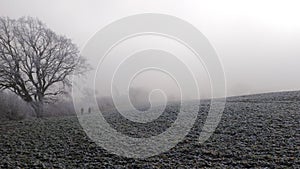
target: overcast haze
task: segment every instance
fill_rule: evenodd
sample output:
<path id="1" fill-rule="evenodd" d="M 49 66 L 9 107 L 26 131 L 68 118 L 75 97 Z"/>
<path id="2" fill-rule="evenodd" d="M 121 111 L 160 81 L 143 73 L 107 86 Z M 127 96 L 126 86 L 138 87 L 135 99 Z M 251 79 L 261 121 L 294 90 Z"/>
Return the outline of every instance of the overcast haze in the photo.
<path id="1" fill-rule="evenodd" d="M 0 15 L 15 18 L 23 16 L 33 16 L 39 18 L 57 33 L 66 35 L 70 38 L 82 49 L 85 43 L 99 30 L 104 26 L 114 21 L 123 17 L 146 12 L 167 14 L 175 16 L 185 20 L 189 22 L 199 29 L 209 40 L 216 50 L 224 67 L 227 83 L 228 95 L 236 95 L 263 92 L 287 90 L 300 90 L 300 20 L 300 1 L 261 1 L 257 0 L 247 1 L 212 1 L 183 1 L 167 0 L 162 2 L 158 0 L 146 1 L 137 0 L 125 1 L 121 0 L 117 1 L 111 0 L 107 1 L 67 0 L 50 0 L 46 1 L 38 0 L 0 0 Z"/>

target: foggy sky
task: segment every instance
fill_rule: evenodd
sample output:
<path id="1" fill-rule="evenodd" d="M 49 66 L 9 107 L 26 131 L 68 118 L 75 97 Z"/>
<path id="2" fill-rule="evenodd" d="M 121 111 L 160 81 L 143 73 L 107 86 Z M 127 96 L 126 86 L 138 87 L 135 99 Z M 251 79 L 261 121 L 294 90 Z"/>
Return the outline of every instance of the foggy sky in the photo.
<path id="1" fill-rule="evenodd" d="M 287 90 L 300 90 L 300 20 L 299 1 L 266 1 L 254 0 L 245 2 L 237 0 L 221 1 L 200 1 L 196 0 L 186 1 L 164 0 L 166 1 L 154 0 L 150 1 L 134 0 L 129 1 L 119 0 L 100 1 L 76 0 L 28 0 L 24 1 L 20 0 L 0 0 L 0 15 L 15 18 L 23 16 L 31 16 L 38 17 L 57 33 L 66 35 L 70 38 L 82 49 L 85 43 L 99 30 L 104 26 L 112 22 L 125 16 L 142 13 L 159 13 L 172 15 L 188 21 L 200 30 L 209 40 L 216 50 L 224 67 L 229 95 L 236 95 L 263 92 Z"/>

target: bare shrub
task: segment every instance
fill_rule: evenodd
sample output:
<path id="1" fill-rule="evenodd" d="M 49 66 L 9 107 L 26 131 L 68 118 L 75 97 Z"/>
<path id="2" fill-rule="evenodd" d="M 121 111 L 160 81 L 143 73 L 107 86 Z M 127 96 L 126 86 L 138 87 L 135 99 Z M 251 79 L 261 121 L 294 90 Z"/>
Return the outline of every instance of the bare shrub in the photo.
<path id="1" fill-rule="evenodd" d="M 10 92 L 0 92 L 0 119 L 3 120 L 19 120 L 31 118 L 35 118 L 36 117 L 34 109 L 32 108 L 30 104 L 22 100 L 21 98 L 14 94 Z M 56 103 L 50 104 L 45 104 L 43 114 L 41 114 L 42 117 L 46 117 L 63 116 L 76 115 L 75 110 L 72 102 L 70 101 L 61 101 Z"/>
<path id="2" fill-rule="evenodd" d="M 35 113 L 31 106 L 27 103 L 14 94 L 6 92 L 0 92 L 0 117 L 1 119 L 14 120 L 19 120 L 24 119 L 29 117 L 33 117 Z"/>

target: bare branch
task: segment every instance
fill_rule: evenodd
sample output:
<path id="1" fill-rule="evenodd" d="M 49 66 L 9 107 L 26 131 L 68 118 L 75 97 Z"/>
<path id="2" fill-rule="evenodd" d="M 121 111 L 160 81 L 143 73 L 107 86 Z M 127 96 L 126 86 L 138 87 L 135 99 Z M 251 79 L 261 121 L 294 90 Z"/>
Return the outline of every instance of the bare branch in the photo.
<path id="1" fill-rule="evenodd" d="M 74 72 L 82 73 L 87 70 L 88 66 L 86 64 L 85 60 L 80 57 L 78 47 L 69 39 L 64 36 L 58 35 L 48 28 L 40 20 L 29 17 L 24 17 L 17 20 L 1 17 L 0 18 L 0 89 L 7 89 L 12 91 L 18 95 L 27 102 L 42 102 L 45 100 L 51 100 L 60 95 L 65 93 L 65 86 L 71 85 L 69 79 Z"/>

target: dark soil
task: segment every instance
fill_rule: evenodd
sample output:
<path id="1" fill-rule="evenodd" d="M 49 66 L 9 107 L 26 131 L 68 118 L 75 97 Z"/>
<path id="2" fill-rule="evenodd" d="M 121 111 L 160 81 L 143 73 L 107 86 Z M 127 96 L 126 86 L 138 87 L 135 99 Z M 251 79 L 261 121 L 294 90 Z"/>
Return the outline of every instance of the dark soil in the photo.
<path id="1" fill-rule="evenodd" d="M 199 118 L 187 137 L 176 146 L 169 151 L 159 155 L 145 159 L 131 159 L 111 154 L 102 148 L 96 145 L 93 141 L 88 138 L 82 129 L 76 117 L 65 117 L 19 121 L 3 122 L 0 125 L 0 168 L 300 168 L 300 92 L 284 92 L 282 93 L 275 93 L 228 98 L 221 122 L 212 136 L 203 144 L 198 144 L 197 139 L 201 130 L 202 123 L 209 108 L 209 104 L 202 103 L 199 113 Z M 134 124 L 125 121 L 121 122 L 117 115 L 107 120 L 111 123 L 111 125 L 125 134 L 132 135 L 139 137 L 153 135 L 160 133 L 169 126 L 168 121 L 173 123 L 176 113 L 166 113 L 154 126 L 135 126 L 134 132 L 131 131 Z M 148 133 L 143 132 L 142 127 L 152 128 Z M 114 118 L 117 122 L 114 124 Z"/>

